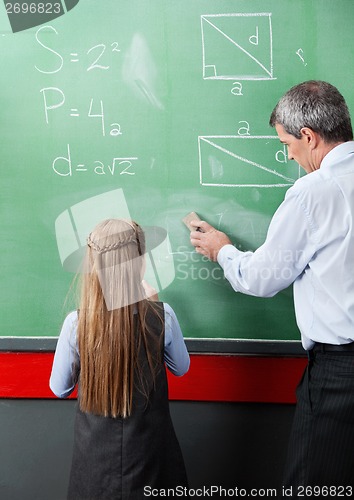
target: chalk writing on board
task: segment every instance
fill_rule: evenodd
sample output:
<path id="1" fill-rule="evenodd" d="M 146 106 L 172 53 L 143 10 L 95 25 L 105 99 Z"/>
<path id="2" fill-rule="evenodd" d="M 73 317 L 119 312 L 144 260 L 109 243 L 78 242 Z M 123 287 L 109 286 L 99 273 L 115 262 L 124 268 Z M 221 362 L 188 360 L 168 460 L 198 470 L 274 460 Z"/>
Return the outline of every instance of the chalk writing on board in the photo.
<path id="1" fill-rule="evenodd" d="M 61 88 L 54 86 L 44 86 L 39 91 L 42 96 L 45 123 L 50 125 L 56 114 L 61 112 L 60 119 L 65 116 L 72 120 L 78 120 L 83 119 L 88 120 L 97 127 L 104 138 L 108 134 L 112 137 L 120 137 L 123 133 L 121 125 L 114 116 L 108 120 L 105 114 L 104 100 L 97 98 L 88 98 L 87 102 L 76 105 L 78 103 L 67 103 L 66 95 Z M 126 156 L 113 154 L 111 160 L 107 162 L 95 159 L 85 163 L 81 161 L 76 162 L 73 158 L 70 144 L 67 144 L 66 153 L 55 157 L 51 164 L 53 172 L 60 177 L 72 177 L 73 175 L 86 173 L 98 176 L 136 176 L 135 168 L 138 158 L 134 156 Z M 53 33 L 55 41 L 60 33 L 52 26 L 43 26 L 37 30 L 35 37 L 37 42 L 47 53 L 48 57 L 44 66 L 35 65 L 35 69 L 43 75 L 51 75 L 60 72 L 64 66 L 65 56 L 54 48 Z M 107 54 L 107 50 L 113 54 L 120 52 L 119 44 L 115 40 L 110 45 L 108 50 L 106 44 L 101 43 L 91 46 L 86 53 L 91 59 L 87 67 L 87 72 L 97 69 L 107 71 L 111 67 L 104 58 Z M 71 64 L 77 64 L 80 60 L 80 53 L 71 50 L 68 57 Z M 46 40 L 50 34 L 50 45 Z"/>
<path id="2" fill-rule="evenodd" d="M 89 165 L 82 163 L 77 163 L 73 161 L 70 145 L 69 143 L 67 146 L 67 151 L 64 156 L 59 156 L 54 159 L 52 163 L 52 168 L 55 174 L 62 177 L 72 177 L 76 173 L 80 173 L 88 172 L 98 176 L 111 175 L 111 176 L 120 175 L 134 176 L 136 174 L 135 165 L 139 157 L 114 157 L 110 163 L 111 164 L 106 164 L 100 160 L 93 160 Z"/>
<path id="3" fill-rule="evenodd" d="M 291 186 L 301 175 L 300 165 L 288 160 L 285 146 L 280 147 L 277 136 L 260 136 L 240 135 L 238 136 L 198 136 L 199 156 L 200 184 L 204 186 L 235 187 L 282 187 Z"/>
<path id="4" fill-rule="evenodd" d="M 273 58 L 271 13 L 229 13 L 227 14 L 201 15 L 202 58 L 203 74 L 204 79 L 216 79 L 264 80 L 275 79 L 273 73 Z"/>
<path id="5" fill-rule="evenodd" d="M 109 43 L 98 43 L 88 49 L 85 55 L 85 63 L 86 71 L 98 70 L 105 71 L 109 70 L 111 68 L 111 64 L 109 64 L 111 55 L 115 55 L 120 53 L 120 47 L 118 41 L 114 41 Z M 35 69 L 42 74 L 54 74 L 60 72 L 63 68 L 65 60 L 63 55 L 43 41 L 44 35 L 54 31 L 54 35 L 59 35 L 58 31 L 51 25 L 47 25 L 38 29 L 35 36 L 37 42 L 43 49 L 51 54 L 51 61 L 45 64 L 49 66 L 39 66 L 35 65 Z M 80 54 L 74 51 L 69 53 L 67 57 L 71 64 L 76 64 L 80 62 Z"/>
<path id="6" fill-rule="evenodd" d="M 307 62 L 305 62 L 304 56 L 304 52 L 302 48 L 299 48 L 296 52 L 296 54 L 300 59 L 304 65 L 305 66 L 307 66 Z"/>
<path id="7" fill-rule="evenodd" d="M 233 86 L 231 90 L 232 95 L 241 96 L 243 95 L 242 89 L 243 90 L 241 82 L 233 82 Z"/>
<path id="8" fill-rule="evenodd" d="M 39 90 L 43 97 L 44 112 L 46 124 L 49 124 L 50 120 L 49 118 L 51 113 L 65 105 L 66 99 L 64 92 L 60 89 L 56 87 L 46 87 Z M 106 127 L 104 109 L 103 101 L 100 99 L 96 100 L 92 98 L 87 106 L 88 109 L 83 113 L 77 108 L 70 108 L 67 112 L 68 115 L 73 118 L 78 118 L 83 115 L 93 119 L 98 119 L 100 124 L 100 129 L 104 137 L 106 134 Z M 116 137 L 122 134 L 121 124 L 115 122 L 109 125 L 112 127 L 109 133 L 112 137 Z"/>

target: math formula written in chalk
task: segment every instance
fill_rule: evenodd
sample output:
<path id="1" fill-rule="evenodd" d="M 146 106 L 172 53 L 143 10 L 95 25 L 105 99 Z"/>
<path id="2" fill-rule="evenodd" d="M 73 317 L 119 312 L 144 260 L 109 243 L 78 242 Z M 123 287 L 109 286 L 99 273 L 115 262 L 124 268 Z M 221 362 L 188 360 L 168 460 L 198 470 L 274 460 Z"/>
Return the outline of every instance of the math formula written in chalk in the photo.
<path id="1" fill-rule="evenodd" d="M 71 177 L 75 173 L 80 173 L 90 172 L 99 176 L 112 175 L 110 176 L 121 175 L 133 176 L 136 174 L 135 167 L 135 162 L 139 159 L 136 157 L 118 157 L 112 158 L 110 162 L 106 164 L 100 160 L 94 160 L 88 164 L 89 163 L 77 163 L 73 160 L 73 156 L 70 147 L 68 143 L 65 155 L 56 157 L 53 161 L 52 166 L 54 173 L 62 177 Z"/>
<path id="2" fill-rule="evenodd" d="M 120 119 L 119 113 L 106 103 L 111 97 L 106 91 L 115 80 L 112 75 L 120 63 L 121 53 L 120 43 L 116 40 L 102 41 L 87 43 L 86 50 L 79 50 L 75 47 L 63 47 L 60 31 L 53 26 L 47 25 L 39 28 L 35 34 L 35 41 L 38 51 L 38 60 L 34 65 L 35 72 L 40 74 L 43 85 L 38 90 L 40 94 L 41 112 L 45 125 L 50 132 L 54 123 L 67 123 L 69 128 L 74 126 L 78 133 L 74 136 L 66 137 L 62 150 L 48 162 L 56 176 L 63 178 L 70 178 L 78 173 L 98 176 L 135 176 L 138 157 L 133 153 L 124 154 L 119 139 L 127 132 Z M 83 127 L 96 137 L 101 137 L 112 141 L 108 147 L 112 150 L 111 159 L 105 162 L 95 158 L 84 161 L 73 161 L 73 151 L 75 151 L 75 139 L 80 137 L 80 131 Z M 85 98 L 78 90 L 80 85 L 85 89 L 85 79 L 90 79 L 95 72 L 107 76 L 104 86 L 100 79 L 95 87 L 96 95 Z M 56 85 L 55 81 L 63 82 L 61 74 L 65 71 L 77 76 L 79 70 L 80 78 L 78 82 L 73 76 L 71 88 L 63 88 L 62 82 Z"/>
<path id="3" fill-rule="evenodd" d="M 110 56 L 121 53 L 119 42 L 115 41 L 104 43 L 99 43 L 92 46 L 87 49 L 86 53 L 81 54 L 74 50 L 67 54 L 62 54 L 52 41 L 51 45 L 45 40 L 43 35 L 51 33 L 59 37 L 59 32 L 52 26 L 42 26 L 36 33 L 36 40 L 41 47 L 51 56 L 47 63 L 35 64 L 35 69 L 42 74 L 54 74 L 60 72 L 63 68 L 66 61 L 72 64 L 83 64 L 87 72 L 95 70 L 101 70 L 106 71 L 110 69 L 114 61 L 110 62 Z"/>

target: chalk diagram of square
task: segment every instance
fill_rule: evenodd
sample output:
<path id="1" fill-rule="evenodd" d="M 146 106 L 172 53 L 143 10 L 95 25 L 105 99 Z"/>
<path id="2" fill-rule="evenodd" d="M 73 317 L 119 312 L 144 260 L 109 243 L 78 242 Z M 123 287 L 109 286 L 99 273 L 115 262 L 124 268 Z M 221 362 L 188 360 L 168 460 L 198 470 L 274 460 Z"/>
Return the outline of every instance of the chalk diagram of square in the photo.
<path id="1" fill-rule="evenodd" d="M 271 13 L 242 13 L 230 14 L 201 15 L 202 56 L 203 62 L 203 79 L 228 80 L 266 80 L 275 79 L 273 75 L 273 58 Z"/>
<path id="2" fill-rule="evenodd" d="M 282 187 L 291 186 L 301 175 L 301 168 L 296 162 L 287 160 L 286 146 L 281 144 L 277 136 L 198 136 L 200 184 L 204 186 L 233 187 Z"/>
<path id="3" fill-rule="evenodd" d="M 76 273 L 81 271 L 83 258 L 86 250 L 86 238 L 95 226 L 105 219 L 116 218 L 131 219 L 129 208 L 123 190 L 119 188 L 86 199 L 70 207 L 62 212 L 55 221 L 55 232 L 59 255 L 63 268 L 67 271 Z M 146 265 L 145 278 L 152 287 L 159 291 L 167 287 L 175 278 L 175 271 L 169 236 L 164 228 L 156 226 L 143 226 L 146 239 L 146 246 L 145 261 Z"/>

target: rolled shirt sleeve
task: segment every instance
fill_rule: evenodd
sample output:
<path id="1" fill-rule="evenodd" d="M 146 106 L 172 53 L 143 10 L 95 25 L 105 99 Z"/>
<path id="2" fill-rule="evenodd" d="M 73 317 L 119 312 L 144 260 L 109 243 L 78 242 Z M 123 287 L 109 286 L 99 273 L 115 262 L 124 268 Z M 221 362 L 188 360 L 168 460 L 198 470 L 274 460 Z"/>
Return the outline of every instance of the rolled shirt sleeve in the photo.
<path id="1" fill-rule="evenodd" d="M 224 271 L 224 275 L 235 291 L 259 297 L 271 297 L 281 290 L 286 288 L 300 276 L 316 250 L 316 246 L 311 225 L 311 221 L 301 203 L 296 191 L 289 189 L 284 201 L 274 215 L 269 227 L 265 243 L 255 251 L 243 252 L 231 245 L 225 245 L 219 252 L 217 259 Z"/>

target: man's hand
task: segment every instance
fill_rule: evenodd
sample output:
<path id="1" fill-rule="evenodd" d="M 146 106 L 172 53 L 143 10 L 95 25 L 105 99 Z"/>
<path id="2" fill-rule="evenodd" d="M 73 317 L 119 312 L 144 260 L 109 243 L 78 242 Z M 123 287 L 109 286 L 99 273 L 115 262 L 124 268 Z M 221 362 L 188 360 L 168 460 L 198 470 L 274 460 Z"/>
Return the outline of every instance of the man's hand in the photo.
<path id="1" fill-rule="evenodd" d="M 192 231 L 190 235 L 191 243 L 196 249 L 198 253 L 203 255 L 213 261 L 217 261 L 217 256 L 221 248 L 227 244 L 231 244 L 230 240 L 225 233 L 217 230 L 211 225 L 204 221 L 191 221 L 190 225 L 196 228 L 196 231 Z"/>

